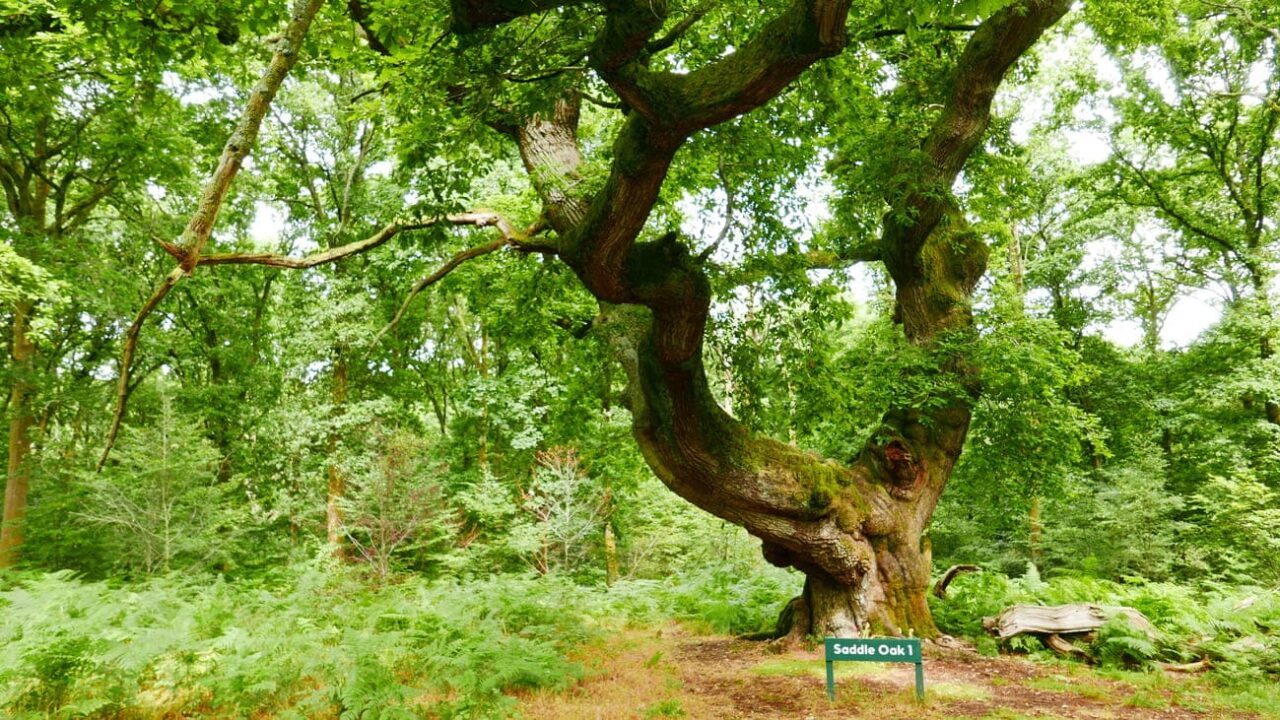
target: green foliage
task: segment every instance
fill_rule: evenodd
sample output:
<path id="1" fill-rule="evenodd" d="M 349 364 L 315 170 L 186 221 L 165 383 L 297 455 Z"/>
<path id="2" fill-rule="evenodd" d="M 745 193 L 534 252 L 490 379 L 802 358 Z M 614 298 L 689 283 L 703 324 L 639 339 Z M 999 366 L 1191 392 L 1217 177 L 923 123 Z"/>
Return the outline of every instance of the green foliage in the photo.
<path id="1" fill-rule="evenodd" d="M 1123 616 L 1117 616 L 1109 619 L 1097 632 L 1097 636 L 1090 647 L 1091 654 L 1105 667 L 1137 667 L 1145 665 L 1159 654 L 1157 646 L 1142 630 L 1135 627 Z"/>
<path id="2" fill-rule="evenodd" d="M 801 576 L 763 566 L 755 539 L 691 507 L 660 482 L 637 449 L 621 396 L 626 379 L 589 329 L 600 307 L 564 262 L 508 247 L 465 263 L 406 304 L 410 288 L 464 250 L 492 240 L 493 229 L 433 224 L 333 265 L 288 272 L 274 267 L 204 266 L 163 302 L 143 331 L 125 430 L 104 472 L 88 472 L 102 444 L 125 326 L 173 261 L 158 245 L 179 236 L 283 18 L 284 5 L 246 0 L 166 2 L 8 0 L 0 12 L 0 325 L 30 311 L 37 356 L 26 363 L 0 352 L 0 376 L 11 390 L 6 419 L 32 419 L 31 486 L 24 574 L 4 579 L 0 707 L 21 717 L 145 714 L 312 717 L 502 716 L 516 687 L 562 687 L 582 672 L 564 654 L 612 616 L 643 622 L 674 617 L 733 634 L 768 630 Z M 750 428 L 848 465 L 861 455 L 891 407 L 909 413 L 973 405 L 966 446 L 928 533 L 937 562 L 976 561 L 995 571 L 960 578 L 949 600 L 932 604 L 939 625 L 996 652 L 979 622 L 1011 603 L 1096 601 L 1138 607 L 1162 629 L 1158 640 L 1109 624 L 1089 651 L 1117 668 L 1209 657 L 1224 677 L 1257 678 L 1276 674 L 1280 571 L 1280 434 L 1266 413 L 1280 398 L 1280 334 L 1272 308 L 1277 249 L 1275 10 L 1264 0 L 1245 0 L 1208 11 L 1189 0 L 1089 1 L 1040 61 L 1019 63 L 957 188 L 919 187 L 927 132 L 945 103 L 972 25 L 1007 4 L 998 0 L 859 4 L 848 21 L 849 47 L 791 83 L 777 102 L 692 136 L 672 162 L 642 236 L 680 230 L 676 242 L 703 260 L 713 299 L 703 358 L 716 399 Z M 381 0 L 326 6 L 222 212 L 208 251 L 303 255 L 369 237 L 390 222 L 491 207 L 524 228 L 545 215 L 536 186 L 587 196 L 606 185 L 619 126 L 654 111 L 623 100 L 588 59 L 611 3 L 573 3 L 472 33 L 450 32 L 449 4 Z M 913 344 L 903 333 L 894 289 L 878 260 L 886 219 L 909 220 L 902 198 L 915 190 L 953 202 L 990 252 L 990 272 L 972 297 L 973 331 Z M 673 1 L 660 30 L 682 29 L 669 48 L 641 54 L 649 70 L 683 75 L 727 57 L 773 16 L 760 3 Z M 546 112 L 567 91 L 585 100 L 577 130 L 584 162 L 572 182 L 525 161 L 504 136 L 512 113 Z M 1222 322 L 1183 349 L 1164 342 L 1180 299 L 1221 295 Z M 341 509 L 345 551 L 369 573 L 299 564 L 321 552 L 329 501 Z M 1103 334 L 1122 322 L 1142 335 L 1131 349 Z M 1108 158 L 1078 158 L 1081 136 L 1107 146 Z M 180 580 L 166 572 L 221 572 L 228 580 Z M 662 701 L 648 714 L 678 717 L 684 709 Z M 597 581 L 616 569 L 622 578 L 605 592 Z"/>
<path id="3" fill-rule="evenodd" d="M 948 590 L 948 600 L 931 599 L 931 607 L 941 630 L 974 639 L 980 649 L 992 650 L 993 640 L 981 630 L 981 618 L 994 616 L 1013 604 L 1046 604 L 1096 603 L 1105 607 L 1131 606 L 1150 620 L 1158 632 L 1152 637 L 1117 614 L 1102 627 L 1087 648 L 1092 661 L 1115 668 L 1152 668 L 1154 662 L 1184 663 L 1207 659 L 1219 680 L 1230 685 L 1274 673 L 1280 660 L 1280 648 L 1272 630 L 1280 624 L 1280 594 L 1267 589 L 1210 585 L 1198 591 L 1181 584 L 1148 582 L 1137 578 L 1121 583 L 1080 576 L 1065 576 L 1042 581 L 1031 574 L 1014 580 L 996 573 L 985 572 L 959 576 Z M 1026 636 L 1017 636 L 1006 643 L 1007 648 L 1049 655 L 1040 643 Z"/>
<path id="4" fill-rule="evenodd" d="M 990 572 L 979 572 L 958 577 L 948 589 L 948 598 L 944 601 L 930 595 L 930 608 L 936 623 L 943 631 L 953 635 L 980 639 L 984 634 L 981 622 L 984 617 L 993 617 L 1008 606 L 1025 601 L 1030 597 L 1017 582 L 1000 573 Z"/>
<path id="5" fill-rule="evenodd" d="M 509 539 L 511 547 L 536 571 L 544 574 L 553 570 L 571 571 L 581 564 L 587 539 L 601 530 L 607 518 L 608 496 L 603 496 L 582 470 L 576 452 L 566 448 L 555 448 L 536 455 L 538 464 L 528 485 L 520 490 L 521 518 L 511 527 Z"/>
<path id="6" fill-rule="evenodd" d="M 454 530 L 452 521 L 444 517 L 438 480 L 438 468 L 433 467 L 425 446 L 418 438 L 402 432 L 380 437 L 372 458 L 360 457 L 368 463 L 347 463 L 342 470 L 346 478 L 346 493 L 338 500 L 342 530 L 356 557 L 364 563 L 378 580 L 386 582 L 395 568 L 429 569 L 432 562 L 446 548 Z"/>
<path id="7" fill-rule="evenodd" d="M 67 573 L 8 577 L 0 601 L 4 611 L 0 634 L 8 651 L 0 661 L 0 708 L 18 718 L 77 713 L 120 716 L 151 711 L 237 718 L 267 709 L 283 717 L 421 717 L 427 712 L 449 717 L 502 717 L 512 704 L 502 692 L 521 687 L 558 687 L 578 677 L 581 670 L 563 656 L 566 650 L 587 638 L 590 604 L 582 608 L 572 587 L 558 582 L 508 578 L 469 585 L 412 583 L 371 592 L 351 576 L 312 566 L 296 568 L 281 586 L 197 584 L 169 577 L 122 589 L 73 580 Z"/>
<path id="8" fill-rule="evenodd" d="M 1192 510 L 1199 516 L 1194 528 L 1196 557 L 1214 577 L 1236 582 L 1259 580 L 1269 582 L 1280 581 L 1280 493 L 1246 474 L 1234 477 L 1211 477 L 1191 499 Z"/>
<path id="9" fill-rule="evenodd" d="M 167 394 L 161 394 L 159 405 L 160 414 L 155 425 L 126 428 L 113 465 L 100 474 L 84 474 L 87 504 L 77 514 L 83 520 L 114 536 L 120 566 L 147 574 L 166 572 L 176 567 L 199 568 L 217 559 L 219 545 L 230 541 L 243 521 L 228 510 L 229 488 L 216 482 L 217 453 L 188 419 L 177 415 Z"/>
<path id="10" fill-rule="evenodd" d="M 701 623 L 714 632 L 742 635 L 773 631 L 779 613 L 787 601 L 799 594 L 801 578 L 797 575 L 772 568 L 735 564 L 671 576 L 663 580 L 629 580 L 615 584 L 610 590 L 610 602 L 618 607 L 632 620 L 651 621 L 666 617 Z"/>

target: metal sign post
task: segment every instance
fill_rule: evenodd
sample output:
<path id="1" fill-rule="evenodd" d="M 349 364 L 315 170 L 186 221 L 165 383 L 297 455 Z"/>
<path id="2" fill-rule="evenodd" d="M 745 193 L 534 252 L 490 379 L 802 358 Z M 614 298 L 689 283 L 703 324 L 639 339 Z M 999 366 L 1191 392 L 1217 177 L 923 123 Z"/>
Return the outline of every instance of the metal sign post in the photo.
<path id="1" fill-rule="evenodd" d="M 829 700 L 835 701 L 834 661 L 857 661 L 913 663 L 915 667 L 915 686 L 917 700 L 924 700 L 924 688 L 923 658 L 921 652 L 921 643 L 920 639 L 872 638 L 849 639 L 827 638 L 825 642 L 825 649 L 827 692 Z"/>

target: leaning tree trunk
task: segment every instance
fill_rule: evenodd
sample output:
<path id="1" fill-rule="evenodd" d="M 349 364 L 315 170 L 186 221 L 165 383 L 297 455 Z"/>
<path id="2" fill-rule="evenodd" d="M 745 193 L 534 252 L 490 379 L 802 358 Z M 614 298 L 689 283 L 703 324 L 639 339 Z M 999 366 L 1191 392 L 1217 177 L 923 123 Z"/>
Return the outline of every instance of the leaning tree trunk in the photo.
<path id="1" fill-rule="evenodd" d="M 760 538 L 768 561 L 806 573 L 805 591 L 785 612 L 792 635 L 937 634 L 925 598 L 931 563 L 924 531 L 964 444 L 977 387 L 975 370 L 958 354 L 944 354 L 973 329 L 969 300 L 986 264 L 987 247 L 970 231 L 949 190 L 985 131 L 995 91 L 1012 64 L 1067 10 L 1069 0 L 1020 0 L 993 14 L 973 33 L 955 68 L 949 95 L 925 141 L 915 175 L 884 192 L 893 210 L 886 215 L 879 253 L 896 286 L 897 316 L 909 341 L 937 356 L 939 373 L 954 378 L 957 391 L 922 408 L 892 407 L 858 456 L 847 463 L 825 460 L 752 432 L 722 409 L 709 388 L 703 364 L 703 339 L 712 296 L 701 258 L 692 257 L 673 233 L 653 241 L 639 241 L 675 153 L 692 134 L 750 111 L 776 95 L 809 66 L 844 49 L 849 0 L 794 0 L 733 53 L 681 76 L 648 69 L 642 49 L 663 23 L 657 4 L 608 4 L 602 37 L 591 49 L 590 64 L 631 110 L 616 138 L 608 178 L 595 192 L 580 180 L 576 97 L 571 93 L 531 118 L 489 120 L 515 140 L 558 240 L 556 252 L 601 304 L 596 327 L 626 371 L 634 436 L 648 464 L 671 491 Z M 455 2 L 455 27 L 463 32 L 538 11 L 538 4 L 492 6 L 486 0 Z"/>

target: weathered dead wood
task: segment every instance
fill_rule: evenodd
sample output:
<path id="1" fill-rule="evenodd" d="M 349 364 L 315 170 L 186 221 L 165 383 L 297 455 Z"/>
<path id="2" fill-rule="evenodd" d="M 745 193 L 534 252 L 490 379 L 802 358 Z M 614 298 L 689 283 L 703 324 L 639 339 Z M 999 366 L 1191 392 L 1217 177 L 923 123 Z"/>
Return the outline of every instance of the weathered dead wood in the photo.
<path id="1" fill-rule="evenodd" d="M 1057 634 L 1051 634 L 1042 638 L 1043 644 L 1057 654 L 1065 656 L 1082 656 L 1086 654 L 1085 651 L 1075 645 Z"/>
<path id="2" fill-rule="evenodd" d="M 1202 659 L 1195 662 L 1179 664 L 1171 663 L 1157 662 L 1156 666 L 1167 672 L 1192 673 L 1200 672 L 1208 669 L 1210 664 L 1208 659 Z"/>
<path id="3" fill-rule="evenodd" d="M 1110 619 L 1117 616 L 1126 618 L 1132 626 L 1152 637 L 1157 635 L 1157 629 L 1142 613 L 1133 608 L 1118 606 L 1104 606 L 1088 603 L 1058 606 L 1015 605 L 1004 610 L 997 616 L 982 619 L 984 628 L 1002 640 L 1024 633 L 1040 635 L 1065 635 L 1091 632 L 1101 627 Z"/>
<path id="4" fill-rule="evenodd" d="M 969 564 L 958 564 L 950 567 L 935 584 L 932 592 L 937 597 L 941 599 L 947 599 L 946 590 L 950 583 L 960 574 L 971 572 L 976 572 L 981 570 L 980 566 Z"/>

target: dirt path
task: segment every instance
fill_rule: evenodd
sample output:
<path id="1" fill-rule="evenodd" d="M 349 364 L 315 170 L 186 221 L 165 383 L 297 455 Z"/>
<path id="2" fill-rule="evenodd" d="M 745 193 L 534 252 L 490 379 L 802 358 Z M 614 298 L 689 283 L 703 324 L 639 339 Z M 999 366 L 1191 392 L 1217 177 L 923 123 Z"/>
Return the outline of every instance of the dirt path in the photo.
<path id="1" fill-rule="evenodd" d="M 584 649 L 580 659 L 589 669 L 586 679 L 563 692 L 539 692 L 521 696 L 520 710 L 530 720 L 611 720 L 679 717 L 700 720 L 909 720 L 939 718 L 980 718 L 992 720 L 1051 719 L 1248 719 L 1257 715 L 1212 706 L 1200 689 L 1202 681 L 1158 675 L 1105 679 L 1083 666 L 1041 664 L 1010 657 L 988 658 L 966 651 L 925 650 L 926 702 L 915 702 L 913 668 L 909 665 L 838 663 L 836 703 L 829 703 L 825 697 L 824 665 L 820 651 L 771 653 L 768 645 L 718 636 L 696 635 L 675 624 L 656 629 L 631 631 L 612 637 L 608 643 Z"/>

